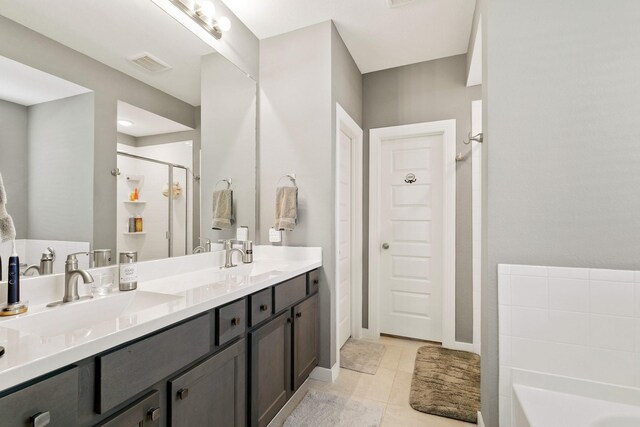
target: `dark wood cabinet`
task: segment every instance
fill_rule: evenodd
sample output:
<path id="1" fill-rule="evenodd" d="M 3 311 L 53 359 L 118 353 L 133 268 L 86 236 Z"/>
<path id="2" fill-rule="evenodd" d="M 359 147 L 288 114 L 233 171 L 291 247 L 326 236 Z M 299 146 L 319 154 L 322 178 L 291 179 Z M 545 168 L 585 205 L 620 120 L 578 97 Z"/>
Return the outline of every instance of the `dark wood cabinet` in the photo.
<path id="1" fill-rule="evenodd" d="M 78 361 L 72 365 L 4 392 L 0 396 L 0 427 L 20 427 L 38 425 L 69 427 L 77 426 L 128 427 L 183 427 L 202 426 L 225 427 L 264 427 L 269 423 L 308 377 L 318 362 L 319 336 L 319 276 L 317 270 L 268 287 L 126 343 Z"/>
<path id="2" fill-rule="evenodd" d="M 154 390 L 143 397 L 126 408 L 99 425 L 101 427 L 120 427 L 124 426 L 147 427 L 156 427 L 161 425 L 161 420 L 164 415 L 160 403 L 160 396 L 158 391 Z"/>
<path id="3" fill-rule="evenodd" d="M 318 363 L 318 342 L 319 338 L 318 317 L 318 295 L 315 294 L 293 308 L 293 372 L 292 376 L 293 382 L 293 391 L 297 390 L 308 377 L 311 372 Z"/>
<path id="4" fill-rule="evenodd" d="M 243 339 L 214 355 L 175 378 L 169 381 L 169 396 L 172 427 L 212 426 L 227 427 L 241 427 L 245 425 L 246 411 L 246 373 L 245 340 Z"/>
<path id="5" fill-rule="evenodd" d="M 250 333 L 250 382 L 251 386 L 250 399 L 250 426 L 255 427 L 262 427 L 267 425 L 271 420 L 286 403 L 291 393 L 291 328 L 292 320 L 289 310 Z"/>
<path id="6" fill-rule="evenodd" d="M 77 424 L 78 410 L 78 369 L 75 367 L 4 397 L 0 398 L 0 427 L 22 427 L 36 425 L 47 425 L 51 427 L 62 427 L 73 426 Z"/>

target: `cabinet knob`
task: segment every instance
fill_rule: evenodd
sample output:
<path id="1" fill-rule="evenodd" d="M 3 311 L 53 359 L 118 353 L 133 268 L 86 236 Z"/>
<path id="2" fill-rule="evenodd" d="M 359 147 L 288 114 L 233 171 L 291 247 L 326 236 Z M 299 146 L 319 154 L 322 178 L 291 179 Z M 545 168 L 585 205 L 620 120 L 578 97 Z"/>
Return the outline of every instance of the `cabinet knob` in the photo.
<path id="1" fill-rule="evenodd" d="M 161 414 L 161 412 L 160 408 L 156 407 L 155 407 L 148 410 L 147 415 L 148 420 L 153 421 L 155 421 L 159 419 Z"/>
<path id="2" fill-rule="evenodd" d="M 189 393 L 189 389 L 187 388 L 183 388 L 179 390 L 178 389 L 177 395 L 179 399 L 180 400 L 184 400 L 188 397 Z"/>
<path id="3" fill-rule="evenodd" d="M 240 317 L 236 317 L 231 320 L 231 324 L 234 326 L 236 326 L 240 325 L 241 321 L 241 319 Z"/>
<path id="4" fill-rule="evenodd" d="M 297 318 L 301 318 L 302 316 L 302 312 L 297 312 L 296 315 Z"/>
<path id="5" fill-rule="evenodd" d="M 45 411 L 47 412 L 42 412 L 35 415 L 31 417 L 32 425 L 34 427 L 44 427 L 49 425 L 51 421 L 50 411 Z"/>
<path id="6" fill-rule="evenodd" d="M 292 319 L 288 317 L 286 320 L 286 321 L 288 324 L 292 323 Z"/>
<path id="7" fill-rule="evenodd" d="M 260 311 L 266 311 L 268 310 L 268 306 L 267 304 L 263 304 L 261 305 L 260 306 Z"/>
<path id="8" fill-rule="evenodd" d="M 314 285 L 318 285 L 319 283 L 319 279 L 314 279 L 313 282 Z"/>

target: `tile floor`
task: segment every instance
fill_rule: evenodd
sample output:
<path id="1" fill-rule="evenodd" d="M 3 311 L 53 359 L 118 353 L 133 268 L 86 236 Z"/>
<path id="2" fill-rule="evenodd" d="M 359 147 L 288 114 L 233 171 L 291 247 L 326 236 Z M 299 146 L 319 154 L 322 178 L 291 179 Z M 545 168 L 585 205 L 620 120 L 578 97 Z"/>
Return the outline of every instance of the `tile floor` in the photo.
<path id="1" fill-rule="evenodd" d="M 463 427 L 476 425 L 459 421 L 427 414 L 413 410 L 409 404 L 410 387 L 417 349 L 427 343 L 384 336 L 376 341 L 384 344 L 386 348 L 385 353 L 376 374 L 372 375 L 357 372 L 345 369 L 340 369 L 340 374 L 335 383 L 327 383 L 311 379 L 307 381 L 273 420 L 268 427 L 280 427 L 302 399 L 308 389 L 315 389 L 339 393 L 359 400 L 372 401 L 385 406 L 381 427 L 410 427 L 414 426 L 441 427 Z"/>

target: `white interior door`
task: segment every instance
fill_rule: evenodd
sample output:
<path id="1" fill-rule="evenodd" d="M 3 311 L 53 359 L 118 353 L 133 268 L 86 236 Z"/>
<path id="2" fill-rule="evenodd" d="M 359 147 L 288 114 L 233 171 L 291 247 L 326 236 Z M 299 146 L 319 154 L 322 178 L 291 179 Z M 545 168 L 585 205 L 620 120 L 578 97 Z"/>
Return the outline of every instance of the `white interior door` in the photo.
<path id="1" fill-rule="evenodd" d="M 351 335 L 351 309 L 352 275 L 351 265 L 352 261 L 352 245 L 351 241 L 352 233 L 352 214 L 351 210 L 352 198 L 352 139 L 341 130 L 339 136 L 338 178 L 339 226 L 338 251 L 339 274 L 338 287 L 338 343 L 341 348 Z"/>
<path id="2" fill-rule="evenodd" d="M 381 333 L 435 341 L 442 341 L 443 241 L 443 197 L 444 179 L 443 152 L 443 134 L 402 136 L 381 140 L 380 157 L 378 211 L 379 236 L 370 236 L 380 242 L 380 251 L 378 272 L 379 294 L 379 329 Z"/>

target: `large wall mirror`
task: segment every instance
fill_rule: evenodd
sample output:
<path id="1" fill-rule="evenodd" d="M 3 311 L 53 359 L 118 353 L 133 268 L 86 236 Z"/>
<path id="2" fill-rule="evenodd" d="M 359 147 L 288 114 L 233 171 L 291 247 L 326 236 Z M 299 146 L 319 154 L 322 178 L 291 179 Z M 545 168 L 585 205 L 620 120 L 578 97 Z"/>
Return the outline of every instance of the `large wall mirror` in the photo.
<path id="1" fill-rule="evenodd" d="M 17 249 L 25 266 L 38 263 L 42 254 L 51 248 L 56 252 L 55 273 L 63 272 L 67 253 L 110 248 L 115 263 L 119 251 L 137 250 L 140 261 L 191 254 L 206 242 L 236 237 L 237 227 L 247 227 L 252 241 L 256 234 L 256 82 L 150 1 L 134 2 L 119 0 L 109 2 L 56 0 L 56 11 L 43 10 L 41 0 L 0 3 L 0 168 L 8 198 L 7 209 L 14 219 L 17 233 Z M 0 244 L 0 257 L 8 257 L 11 243 Z M 226 199 L 233 206 L 229 213 L 221 205 Z M 80 262 L 88 267 L 89 257 Z"/>

